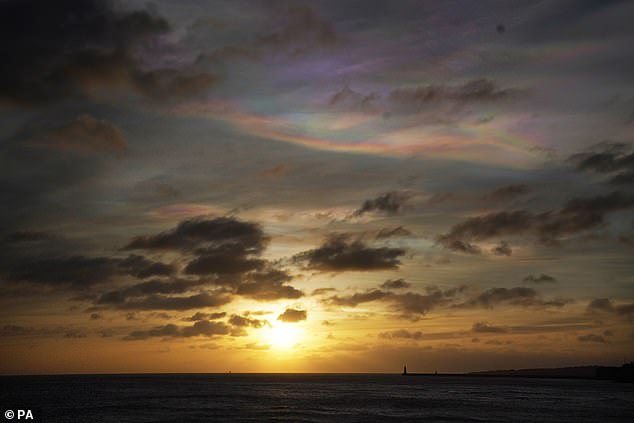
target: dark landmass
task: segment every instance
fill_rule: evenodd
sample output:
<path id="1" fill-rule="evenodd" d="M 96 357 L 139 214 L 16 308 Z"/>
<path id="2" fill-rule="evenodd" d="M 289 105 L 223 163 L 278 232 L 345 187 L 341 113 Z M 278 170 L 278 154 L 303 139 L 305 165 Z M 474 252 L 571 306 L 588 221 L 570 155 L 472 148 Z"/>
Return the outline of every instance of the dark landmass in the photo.
<path id="1" fill-rule="evenodd" d="M 623 382 L 634 382 L 634 362 L 630 362 L 620 367 L 602 366 L 583 366 L 556 368 L 523 369 L 496 370 L 472 372 L 459 375 L 461 376 L 488 377 L 512 377 L 535 378 L 558 378 L 581 379 L 608 380 Z M 456 374 L 418 373 L 408 373 L 405 368 L 402 376 L 456 376 Z"/>

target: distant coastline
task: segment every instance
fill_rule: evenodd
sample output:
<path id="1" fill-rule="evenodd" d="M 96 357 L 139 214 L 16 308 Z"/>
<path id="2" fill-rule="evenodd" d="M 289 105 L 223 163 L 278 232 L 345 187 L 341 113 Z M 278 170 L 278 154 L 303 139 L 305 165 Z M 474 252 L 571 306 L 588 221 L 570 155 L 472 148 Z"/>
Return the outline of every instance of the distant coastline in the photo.
<path id="1" fill-rule="evenodd" d="M 510 377 L 533 378 L 585 379 L 600 380 L 610 380 L 622 382 L 634 382 L 634 362 L 630 362 L 619 367 L 613 366 L 581 366 L 553 368 L 517 369 L 495 370 L 472 372 L 458 374 L 452 373 L 411 373 L 404 369 L 402 376 L 455 376 L 488 377 Z"/>

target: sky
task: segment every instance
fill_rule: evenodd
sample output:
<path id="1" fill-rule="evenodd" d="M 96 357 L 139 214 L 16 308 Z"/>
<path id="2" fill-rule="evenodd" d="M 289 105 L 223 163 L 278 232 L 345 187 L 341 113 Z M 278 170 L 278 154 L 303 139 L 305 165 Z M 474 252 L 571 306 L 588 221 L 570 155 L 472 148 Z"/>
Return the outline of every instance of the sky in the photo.
<path id="1" fill-rule="evenodd" d="M 184 0 L 180 1 L 0 0 L 0 188 L 0 373 L 241 372 L 400 372 L 403 365 L 418 373 L 593 364 L 616 365 L 634 358 L 634 112 L 633 2 L 621 1 L 306 1 Z"/>

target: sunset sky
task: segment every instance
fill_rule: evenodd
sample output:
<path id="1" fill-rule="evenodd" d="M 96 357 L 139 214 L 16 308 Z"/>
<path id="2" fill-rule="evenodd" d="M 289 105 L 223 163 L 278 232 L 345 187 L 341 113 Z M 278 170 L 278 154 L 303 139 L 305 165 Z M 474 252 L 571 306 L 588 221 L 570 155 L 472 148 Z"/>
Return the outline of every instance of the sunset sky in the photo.
<path id="1" fill-rule="evenodd" d="M 615 365 L 634 358 L 634 28 L 634 1 L 327 1 L 159 0 L 147 1 L 5 0 L 0 2 L 0 222 L 0 373 L 231 372 L 400 372 L 405 363 L 411 371 L 457 372 L 489 369 L 597 364 Z"/>

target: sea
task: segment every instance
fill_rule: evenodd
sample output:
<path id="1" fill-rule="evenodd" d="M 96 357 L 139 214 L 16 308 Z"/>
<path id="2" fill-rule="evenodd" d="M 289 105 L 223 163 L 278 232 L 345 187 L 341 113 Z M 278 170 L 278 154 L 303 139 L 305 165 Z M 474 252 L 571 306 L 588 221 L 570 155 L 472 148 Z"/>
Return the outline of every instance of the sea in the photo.
<path id="1" fill-rule="evenodd" d="M 1 376 L 2 391 L 0 405 L 5 421 L 64 422 L 109 422 L 116 423 L 139 422 L 485 422 L 588 422 L 595 423 L 618 422 L 634 422 L 634 384 L 592 380 L 449 376 L 410 376 L 375 374 L 160 374 L 150 375 Z M 26 411 L 30 409 L 33 419 L 25 420 Z M 7 410 L 13 411 L 13 419 L 7 417 Z"/>

